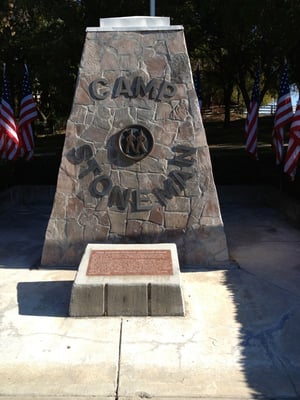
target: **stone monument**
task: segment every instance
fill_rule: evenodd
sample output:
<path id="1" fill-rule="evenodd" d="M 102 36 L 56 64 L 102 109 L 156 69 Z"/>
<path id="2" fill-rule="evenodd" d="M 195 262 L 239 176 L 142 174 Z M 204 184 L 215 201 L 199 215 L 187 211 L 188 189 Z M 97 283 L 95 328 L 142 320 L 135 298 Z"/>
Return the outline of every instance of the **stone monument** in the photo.
<path id="1" fill-rule="evenodd" d="M 211 165 L 210 156 L 193 82 L 192 73 L 182 26 L 171 26 L 169 18 L 155 17 L 126 17 L 101 19 L 100 27 L 88 28 L 78 76 L 72 110 L 67 124 L 66 135 L 53 207 L 46 234 L 41 262 L 43 266 L 79 265 L 87 244 L 143 244 L 176 243 L 180 265 L 207 266 L 224 265 L 228 260 L 227 245 Z"/>

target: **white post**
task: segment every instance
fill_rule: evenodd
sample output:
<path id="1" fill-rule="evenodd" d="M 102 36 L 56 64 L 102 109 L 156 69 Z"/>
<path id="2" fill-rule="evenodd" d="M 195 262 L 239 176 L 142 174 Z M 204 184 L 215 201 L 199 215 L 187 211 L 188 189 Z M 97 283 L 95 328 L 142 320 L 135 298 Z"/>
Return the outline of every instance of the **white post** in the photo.
<path id="1" fill-rule="evenodd" d="M 150 0 L 150 16 L 155 16 L 155 0 Z"/>

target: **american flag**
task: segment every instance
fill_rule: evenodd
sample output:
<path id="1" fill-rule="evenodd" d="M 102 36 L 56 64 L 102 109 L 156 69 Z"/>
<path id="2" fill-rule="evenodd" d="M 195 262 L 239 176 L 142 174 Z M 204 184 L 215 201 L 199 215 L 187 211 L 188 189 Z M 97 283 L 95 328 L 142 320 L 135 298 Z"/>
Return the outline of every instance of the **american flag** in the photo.
<path id="1" fill-rule="evenodd" d="M 257 137 L 258 117 L 260 97 L 260 92 L 259 88 L 260 80 L 260 72 L 257 68 L 251 99 L 249 106 L 248 112 L 245 125 L 245 133 L 246 143 L 245 147 L 248 154 L 258 160 L 257 151 Z"/>
<path id="2" fill-rule="evenodd" d="M 31 91 L 29 80 L 28 68 L 24 64 L 24 74 L 22 86 L 22 97 L 20 105 L 19 126 L 20 133 L 22 141 L 22 146 L 21 153 L 23 157 L 27 160 L 31 159 L 33 155 L 34 147 L 34 140 L 32 128 L 32 122 L 36 119 L 38 115 L 36 107 Z"/>
<path id="3" fill-rule="evenodd" d="M 6 67 L 4 64 L 3 71 L 3 78 L 2 93 L 0 111 L 0 150 L 1 158 L 7 158 L 11 160 L 15 159 L 17 156 L 19 145 L 18 127 L 14 115 L 14 111 L 13 109 L 9 83 L 6 72 Z"/>
<path id="4" fill-rule="evenodd" d="M 291 122 L 293 117 L 293 110 L 291 101 L 290 90 L 288 79 L 287 69 L 287 65 L 285 63 L 281 79 L 278 102 L 277 103 L 277 107 L 275 115 L 274 126 L 272 134 L 272 145 L 275 152 L 276 158 L 276 163 L 279 164 L 282 162 L 283 158 L 284 132 L 284 126 Z"/>
<path id="5" fill-rule="evenodd" d="M 199 62 L 197 65 L 195 74 L 194 79 L 194 84 L 196 92 L 198 99 L 199 107 L 201 110 L 202 104 L 202 93 L 201 88 L 200 75 L 200 71 Z"/>
<path id="6" fill-rule="evenodd" d="M 290 134 L 287 152 L 285 160 L 284 172 L 288 174 L 291 180 L 294 180 L 296 174 L 297 166 L 300 156 L 300 100 L 298 100 L 296 111 L 294 115 L 290 129 Z"/>

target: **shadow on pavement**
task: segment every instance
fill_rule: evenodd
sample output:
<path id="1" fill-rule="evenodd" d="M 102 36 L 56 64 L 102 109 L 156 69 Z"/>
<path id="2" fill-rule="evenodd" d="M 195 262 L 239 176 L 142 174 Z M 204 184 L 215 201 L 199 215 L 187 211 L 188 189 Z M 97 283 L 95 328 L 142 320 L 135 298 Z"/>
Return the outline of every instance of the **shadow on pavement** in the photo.
<path id="1" fill-rule="evenodd" d="M 46 230 L 52 207 L 53 195 L 53 189 L 50 187 L 17 187 L 5 192 L 0 192 L 0 215 L 1 235 L 0 258 L 0 268 L 28 268 L 30 269 L 39 267 L 44 240 Z"/>
<path id="2" fill-rule="evenodd" d="M 252 390 L 252 399 L 299 399 L 300 389 L 300 348 L 298 339 L 300 335 L 300 304 L 299 297 L 269 282 L 261 280 L 256 276 L 242 269 L 234 271 L 227 271 L 225 275 L 224 284 L 230 292 L 236 312 L 235 318 L 240 326 L 238 335 L 241 366 L 247 386 Z"/>
<path id="3" fill-rule="evenodd" d="M 73 281 L 57 281 L 45 282 L 41 281 L 39 282 L 20 282 L 17 286 L 17 296 L 20 315 L 41 316 L 50 317 L 67 317 L 69 314 L 69 307 L 71 292 Z"/>
<path id="4" fill-rule="evenodd" d="M 300 231 L 291 225 L 280 211 L 270 206 L 265 202 L 261 192 L 257 188 L 219 187 L 220 201 L 229 251 L 232 258 L 238 261 L 241 269 L 226 271 L 223 284 L 230 292 L 235 310 L 235 319 L 239 325 L 239 354 L 245 379 L 249 388 L 253 391 L 252 399 L 299 399 L 300 393 L 300 347 L 299 343 L 300 331 L 300 277 L 298 268 L 300 256 Z"/>

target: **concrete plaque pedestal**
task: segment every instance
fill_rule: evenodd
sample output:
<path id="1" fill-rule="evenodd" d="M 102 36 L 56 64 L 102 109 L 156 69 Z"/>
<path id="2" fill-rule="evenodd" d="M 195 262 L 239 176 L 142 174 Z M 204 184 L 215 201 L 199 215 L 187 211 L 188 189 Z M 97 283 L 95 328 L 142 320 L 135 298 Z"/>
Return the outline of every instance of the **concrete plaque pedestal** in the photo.
<path id="1" fill-rule="evenodd" d="M 176 244 L 170 244 L 115 245 L 105 244 L 88 244 L 82 259 L 73 285 L 70 306 L 70 316 L 75 317 L 108 316 L 184 316 L 184 306 L 180 282 L 180 272 Z"/>

